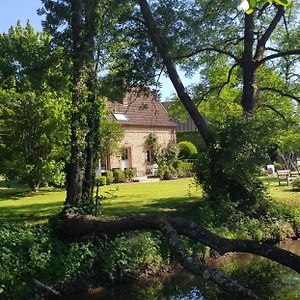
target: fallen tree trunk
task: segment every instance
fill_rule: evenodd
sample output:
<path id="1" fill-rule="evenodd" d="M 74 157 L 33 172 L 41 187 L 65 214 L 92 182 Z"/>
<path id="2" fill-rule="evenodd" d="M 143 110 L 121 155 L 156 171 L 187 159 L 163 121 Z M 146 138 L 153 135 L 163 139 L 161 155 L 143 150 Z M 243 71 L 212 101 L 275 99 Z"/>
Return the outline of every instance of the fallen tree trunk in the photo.
<path id="1" fill-rule="evenodd" d="M 69 238 L 75 240 L 79 240 L 84 237 L 89 236 L 117 235 L 118 234 L 135 230 L 159 230 L 166 236 L 170 248 L 175 254 L 179 262 L 188 270 L 198 275 L 202 275 L 206 279 L 212 281 L 225 291 L 240 298 L 247 299 L 259 299 L 253 292 L 227 277 L 215 269 L 211 269 L 203 261 L 195 261 L 186 254 L 178 239 L 178 235 L 182 235 L 188 237 L 217 251 L 218 253 L 223 254 L 230 252 L 240 252 L 249 253 L 265 257 L 277 262 L 294 270 L 300 274 L 300 257 L 288 251 L 261 242 L 248 240 L 235 240 L 223 238 L 213 233 L 193 222 L 189 222 L 158 215 L 139 216 L 135 216 L 118 220 L 107 220 L 85 215 L 67 214 L 64 217 L 58 229 L 60 234 L 65 238 Z"/>

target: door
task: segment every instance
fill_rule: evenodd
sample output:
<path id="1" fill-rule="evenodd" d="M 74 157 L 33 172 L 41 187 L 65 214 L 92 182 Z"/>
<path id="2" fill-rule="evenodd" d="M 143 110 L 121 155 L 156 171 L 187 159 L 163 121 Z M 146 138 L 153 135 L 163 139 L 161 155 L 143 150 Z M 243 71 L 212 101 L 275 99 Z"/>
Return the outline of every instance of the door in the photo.
<path id="1" fill-rule="evenodd" d="M 130 148 L 123 148 L 122 150 L 121 165 L 121 169 L 123 172 L 125 168 L 129 168 L 130 166 Z"/>

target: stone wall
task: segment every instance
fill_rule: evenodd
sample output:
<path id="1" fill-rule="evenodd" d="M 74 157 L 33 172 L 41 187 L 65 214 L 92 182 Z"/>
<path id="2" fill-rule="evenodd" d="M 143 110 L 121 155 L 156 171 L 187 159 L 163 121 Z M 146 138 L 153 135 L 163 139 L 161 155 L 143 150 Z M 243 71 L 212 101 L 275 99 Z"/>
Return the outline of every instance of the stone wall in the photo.
<path id="1" fill-rule="evenodd" d="M 123 126 L 125 134 L 123 139 L 120 143 L 121 147 L 128 148 L 129 150 L 129 167 L 136 168 L 137 172 L 137 176 L 142 176 L 146 175 L 146 171 L 151 167 L 152 163 L 147 163 L 147 150 L 149 150 L 146 142 L 148 138 L 150 133 L 155 133 L 158 138 L 158 142 L 162 148 L 166 147 L 170 142 L 176 142 L 176 135 L 174 127 L 153 127 Z M 110 168 L 122 168 L 122 161 L 121 156 L 111 156 L 110 159 Z"/>

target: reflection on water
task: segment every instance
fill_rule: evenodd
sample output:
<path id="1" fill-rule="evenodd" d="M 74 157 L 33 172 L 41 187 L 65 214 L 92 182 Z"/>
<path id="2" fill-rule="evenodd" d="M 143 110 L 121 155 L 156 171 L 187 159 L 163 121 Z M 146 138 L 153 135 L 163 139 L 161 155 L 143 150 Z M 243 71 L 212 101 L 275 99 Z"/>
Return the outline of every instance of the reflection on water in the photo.
<path id="1" fill-rule="evenodd" d="M 228 300 L 234 298 L 225 294 L 213 284 L 203 280 L 184 271 L 180 271 L 162 278 L 156 278 L 143 282 L 119 285 L 110 289 L 101 288 L 92 290 L 87 294 L 83 296 L 73 297 L 71 299 L 89 300 L 94 299 L 101 300 L 152 300 L 156 299 L 167 300 L 213 300 L 217 299 Z M 263 299 L 289 300 L 300 299 L 300 275 L 293 271 L 274 262 L 256 256 L 244 254 L 237 254 L 223 257 L 213 262 L 212 265 L 221 269 L 232 278 L 253 290 Z M 290 241 L 282 246 L 282 247 L 300 255 L 300 241 Z"/>

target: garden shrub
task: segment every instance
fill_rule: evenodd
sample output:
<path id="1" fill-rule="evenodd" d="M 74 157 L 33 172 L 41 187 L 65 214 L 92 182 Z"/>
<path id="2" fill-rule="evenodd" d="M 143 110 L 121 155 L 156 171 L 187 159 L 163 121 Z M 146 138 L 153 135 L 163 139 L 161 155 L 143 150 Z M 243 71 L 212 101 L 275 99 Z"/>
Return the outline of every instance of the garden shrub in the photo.
<path id="1" fill-rule="evenodd" d="M 106 184 L 109 185 L 113 183 L 114 181 L 114 177 L 113 172 L 108 170 L 108 172 L 107 170 L 104 174 L 106 177 Z"/>
<path id="2" fill-rule="evenodd" d="M 179 158 L 182 159 L 192 159 L 196 158 L 196 157 L 198 153 L 197 149 L 194 144 L 188 141 L 183 141 L 178 143 L 179 149 Z"/>
<path id="3" fill-rule="evenodd" d="M 259 166 L 265 164 L 268 160 L 267 150 L 270 143 L 270 129 L 253 117 L 245 116 L 232 116 L 227 118 L 226 122 L 216 126 L 217 138 L 217 142 L 204 153 L 199 158 L 195 169 L 198 181 L 202 186 L 207 199 L 211 201 L 212 206 L 215 210 L 222 201 L 235 203 L 237 210 L 241 210 L 247 214 L 264 214 L 263 209 L 267 209 L 264 203 L 268 203 L 267 198 L 266 188 L 258 177 Z"/>
<path id="4" fill-rule="evenodd" d="M 124 172 L 125 180 L 131 182 L 132 180 L 136 175 L 136 169 L 134 168 L 125 168 Z"/>
<path id="5" fill-rule="evenodd" d="M 192 177 L 194 175 L 193 170 L 193 163 L 181 161 L 182 160 L 179 160 L 175 162 L 174 165 L 175 168 L 177 173 L 177 176 L 181 178 L 186 177 Z"/>
<path id="6" fill-rule="evenodd" d="M 100 184 L 100 186 L 105 186 L 107 183 L 107 177 L 105 176 L 98 176 L 95 178 L 96 182 Z"/>
<path id="7" fill-rule="evenodd" d="M 283 168 L 282 164 L 278 162 L 274 162 L 274 167 L 276 171 L 281 170 L 283 170 Z"/>
<path id="8" fill-rule="evenodd" d="M 114 184 L 115 183 L 124 183 L 125 181 L 125 177 L 124 172 L 119 169 L 113 169 Z"/>
<path id="9" fill-rule="evenodd" d="M 161 236 L 155 233 L 147 232 L 137 232 L 139 231 L 120 235 L 115 239 L 107 242 L 102 245 L 100 263 L 102 269 L 110 279 L 119 279 L 131 277 L 134 278 L 146 271 L 156 272 L 164 265 L 169 264 L 170 257 L 169 252 L 161 240 Z"/>
<path id="10" fill-rule="evenodd" d="M 176 170 L 172 165 L 168 166 L 169 165 L 162 165 L 158 167 L 158 172 L 157 170 L 158 176 L 159 176 L 161 180 L 167 180 L 174 179 L 176 176 L 177 175 Z"/>

